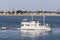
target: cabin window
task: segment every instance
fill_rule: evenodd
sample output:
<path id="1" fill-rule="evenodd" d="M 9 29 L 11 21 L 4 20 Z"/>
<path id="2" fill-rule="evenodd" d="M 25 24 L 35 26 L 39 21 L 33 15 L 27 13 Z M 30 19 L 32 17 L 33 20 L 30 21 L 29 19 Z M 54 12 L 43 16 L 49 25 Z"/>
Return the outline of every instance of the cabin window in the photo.
<path id="1" fill-rule="evenodd" d="M 37 23 L 37 21 L 34 22 Z"/>
<path id="2" fill-rule="evenodd" d="M 20 25 L 23 26 L 24 26 L 24 24 Z"/>
<path id="3" fill-rule="evenodd" d="M 31 26 L 28 24 L 26 24 L 26 26 Z"/>

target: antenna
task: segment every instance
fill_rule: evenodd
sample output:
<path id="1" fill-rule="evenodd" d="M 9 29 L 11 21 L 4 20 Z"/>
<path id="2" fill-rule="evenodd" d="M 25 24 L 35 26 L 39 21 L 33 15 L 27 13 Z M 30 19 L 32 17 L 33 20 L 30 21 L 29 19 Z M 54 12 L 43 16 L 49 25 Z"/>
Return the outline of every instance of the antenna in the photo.
<path id="1" fill-rule="evenodd" d="M 32 22 L 33 20 L 33 13 L 32 15 Z"/>
<path id="2" fill-rule="evenodd" d="M 33 13 L 32 15 L 32 22 L 33 20 Z"/>
<path id="3" fill-rule="evenodd" d="M 43 24 L 45 27 L 45 14 L 43 10 Z"/>

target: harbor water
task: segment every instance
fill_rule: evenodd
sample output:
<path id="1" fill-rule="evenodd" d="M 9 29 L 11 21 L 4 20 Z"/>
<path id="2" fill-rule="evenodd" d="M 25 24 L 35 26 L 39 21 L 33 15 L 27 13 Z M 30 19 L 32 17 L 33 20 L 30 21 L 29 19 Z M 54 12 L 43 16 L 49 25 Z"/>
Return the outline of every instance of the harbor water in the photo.
<path id="1" fill-rule="evenodd" d="M 41 30 L 13 30 L 13 28 L 20 28 L 21 26 L 21 22 L 25 19 L 27 19 L 27 21 L 32 21 L 32 17 L 30 16 L 0 16 L 0 40 L 60 40 L 60 16 L 46 16 L 45 21 L 45 22 L 49 24 L 49 25 L 52 29 L 52 31 L 50 32 L 45 31 Z M 34 16 L 33 19 L 34 20 L 36 21 L 37 20 L 41 23 L 43 24 L 43 17 L 41 16 Z M 8 30 L 1 30 L 1 27 L 8 27 Z"/>

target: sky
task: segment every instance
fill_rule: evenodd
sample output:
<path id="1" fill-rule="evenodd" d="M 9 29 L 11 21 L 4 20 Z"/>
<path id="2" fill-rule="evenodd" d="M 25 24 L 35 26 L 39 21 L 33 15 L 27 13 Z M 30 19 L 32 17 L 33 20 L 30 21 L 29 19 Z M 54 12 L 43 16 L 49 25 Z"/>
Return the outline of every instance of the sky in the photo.
<path id="1" fill-rule="evenodd" d="M 36 11 L 40 10 L 53 11 L 57 11 L 57 9 L 60 9 L 60 0 L 0 0 L 0 10 L 23 10 Z"/>

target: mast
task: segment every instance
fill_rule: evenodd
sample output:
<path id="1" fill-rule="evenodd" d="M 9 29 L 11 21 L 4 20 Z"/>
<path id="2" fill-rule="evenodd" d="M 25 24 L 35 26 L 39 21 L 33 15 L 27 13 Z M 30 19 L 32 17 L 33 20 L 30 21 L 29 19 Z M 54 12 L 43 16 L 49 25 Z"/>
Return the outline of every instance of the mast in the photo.
<path id="1" fill-rule="evenodd" d="M 43 10 L 43 24 L 45 27 L 45 14 Z"/>
<path id="2" fill-rule="evenodd" d="M 32 22 L 33 20 L 33 13 L 32 15 Z"/>

